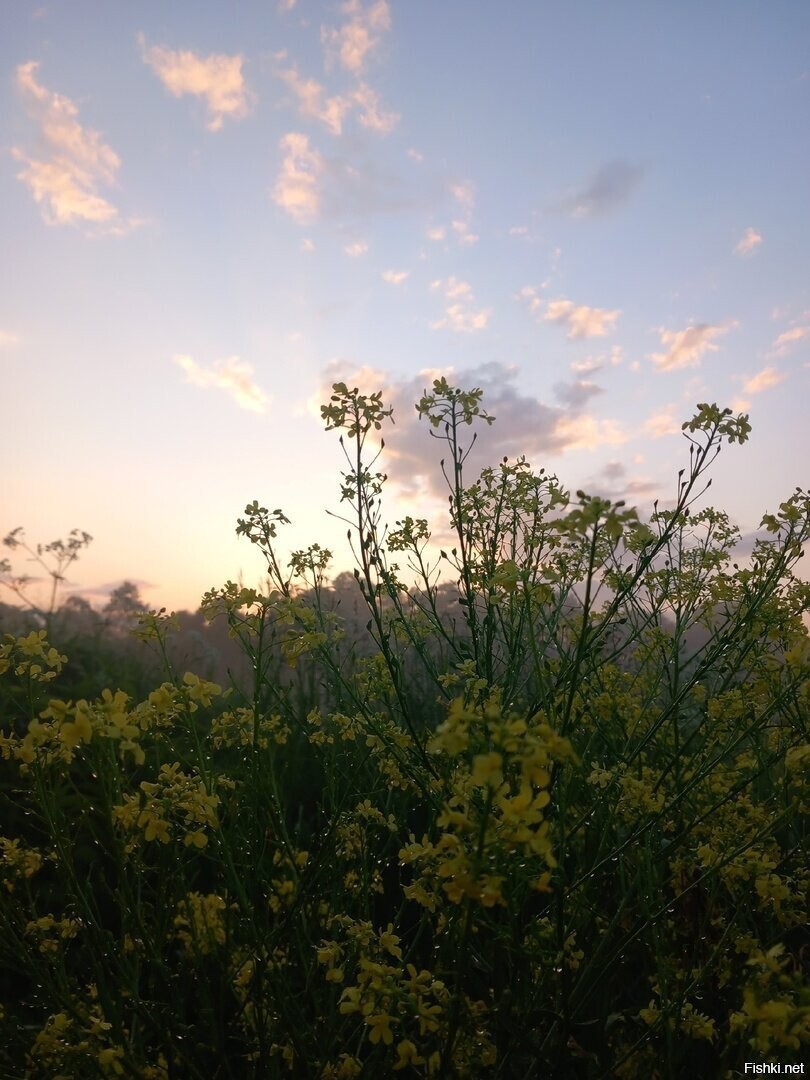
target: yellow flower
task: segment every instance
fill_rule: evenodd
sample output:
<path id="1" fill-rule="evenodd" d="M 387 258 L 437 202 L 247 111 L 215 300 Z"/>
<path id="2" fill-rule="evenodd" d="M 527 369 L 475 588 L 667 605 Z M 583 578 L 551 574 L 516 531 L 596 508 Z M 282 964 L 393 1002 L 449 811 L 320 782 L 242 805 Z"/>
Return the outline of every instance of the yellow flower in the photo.
<path id="1" fill-rule="evenodd" d="M 503 781 L 502 767 L 503 763 L 502 755 L 494 751 L 486 754 L 476 755 L 473 760 L 472 781 L 475 786 L 482 787 L 489 786 L 497 788 Z"/>
<path id="2" fill-rule="evenodd" d="M 400 938 L 393 933 L 393 924 L 389 923 L 385 932 L 380 932 L 379 939 L 381 947 L 391 955 L 398 959 L 402 960 L 402 952 L 399 946 Z"/>
<path id="3" fill-rule="evenodd" d="M 406 1038 L 400 1042 L 397 1047 L 397 1061 L 393 1067 L 396 1072 L 409 1066 L 417 1066 L 425 1064 L 425 1059 L 418 1054 L 415 1044 Z"/>
<path id="4" fill-rule="evenodd" d="M 393 1035 L 390 1026 L 393 1017 L 386 1013 L 380 1013 L 367 1016 L 365 1022 L 372 1028 L 369 1037 L 371 1043 L 376 1044 L 381 1041 L 386 1045 L 390 1045 L 393 1041 Z"/>
<path id="5" fill-rule="evenodd" d="M 209 706 L 213 697 L 218 696 L 223 692 L 218 684 L 201 679 L 197 676 L 190 672 L 186 672 L 183 678 L 184 682 L 189 689 L 189 695 L 192 700 L 199 702 L 205 706 Z"/>

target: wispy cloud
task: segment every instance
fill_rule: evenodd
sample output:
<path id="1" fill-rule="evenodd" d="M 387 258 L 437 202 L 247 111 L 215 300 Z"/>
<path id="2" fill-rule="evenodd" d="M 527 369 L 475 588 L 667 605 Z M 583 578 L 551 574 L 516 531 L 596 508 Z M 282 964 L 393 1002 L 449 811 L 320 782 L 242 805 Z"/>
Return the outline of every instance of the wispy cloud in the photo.
<path id="1" fill-rule="evenodd" d="M 751 227 L 748 227 L 734 249 L 734 253 L 739 256 L 747 256 L 753 253 L 763 242 L 763 237 L 758 231 Z"/>
<path id="2" fill-rule="evenodd" d="M 186 374 L 187 381 L 199 387 L 215 387 L 227 392 L 241 408 L 258 413 L 264 413 L 270 400 L 267 394 L 259 388 L 253 379 L 253 367 L 235 355 L 215 363 L 212 367 L 206 368 L 198 364 L 190 355 L 175 355 L 172 360 L 181 367 Z"/>
<path id="3" fill-rule="evenodd" d="M 733 320 L 720 324 L 700 323 L 678 331 L 659 328 L 660 341 L 665 351 L 648 354 L 649 358 L 659 370 L 671 370 L 699 366 L 703 355 L 710 351 L 717 351 L 719 347 L 714 342 L 725 334 L 737 324 Z"/>
<path id="4" fill-rule="evenodd" d="M 644 432 L 654 438 L 659 438 L 679 433 L 681 429 L 681 425 L 675 414 L 675 406 L 671 405 L 649 416 L 644 422 L 642 426 Z"/>
<path id="5" fill-rule="evenodd" d="M 340 9 L 349 18 L 339 29 L 321 26 L 321 41 L 324 46 L 328 64 L 336 61 L 346 70 L 357 76 L 361 75 L 371 54 L 377 47 L 383 34 L 389 30 L 391 25 L 390 9 L 386 0 L 377 0 L 366 8 L 357 0 L 347 0 Z"/>
<path id="6" fill-rule="evenodd" d="M 602 216 L 616 209 L 626 202 L 638 186 L 643 175 L 643 168 L 623 160 L 616 160 L 604 164 L 580 190 L 560 201 L 555 208 L 567 213 L 576 218 L 584 218 Z"/>
<path id="7" fill-rule="evenodd" d="M 38 125 L 44 156 L 35 157 L 18 147 L 12 148 L 12 155 L 25 166 L 17 176 L 30 190 L 47 224 L 62 225 L 83 222 L 101 226 L 105 232 L 125 233 L 143 222 L 136 219 L 123 219 L 115 206 L 99 194 L 99 187 L 115 185 L 120 165 L 120 158 L 103 140 L 101 133 L 80 125 L 77 106 L 68 98 L 47 89 L 37 81 L 38 61 L 29 61 L 16 68 L 16 85 L 28 109 Z"/>
<path id="8" fill-rule="evenodd" d="M 365 82 L 361 82 L 352 95 L 351 101 L 359 107 L 359 123 L 365 128 L 378 134 L 388 134 L 395 128 L 401 118 L 399 113 L 385 110 L 381 104 L 378 93 Z"/>
<path id="9" fill-rule="evenodd" d="M 624 351 L 620 345 L 614 345 L 611 349 L 609 354 L 601 354 L 597 356 L 590 356 L 580 360 L 575 360 L 570 363 L 570 369 L 576 373 L 581 374 L 594 373 L 602 369 L 608 364 L 612 366 L 618 366 L 624 362 Z"/>
<path id="10" fill-rule="evenodd" d="M 143 35 L 138 35 L 144 59 L 172 95 L 178 97 L 189 94 L 205 99 L 208 115 L 207 129 L 213 132 L 221 130 L 225 119 L 240 119 L 249 114 L 256 96 L 246 86 L 242 72 L 244 58 L 240 55 L 212 54 L 206 57 L 189 50 L 174 50 L 158 45 L 147 47 Z"/>
<path id="11" fill-rule="evenodd" d="M 353 105 L 349 98 L 342 96 L 326 97 L 324 87 L 315 79 L 301 77 L 295 66 L 278 70 L 277 75 L 294 95 L 297 100 L 299 112 L 305 116 L 319 120 L 335 135 L 341 134 L 345 115 Z"/>
<path id="12" fill-rule="evenodd" d="M 769 355 L 776 357 L 784 355 L 800 342 L 810 336 L 810 325 L 796 326 L 789 330 L 783 332 L 777 337 L 772 346 Z"/>
<path id="13" fill-rule="evenodd" d="M 749 379 L 743 385 L 744 391 L 749 394 L 756 394 L 775 386 L 786 378 L 786 373 L 777 371 L 774 367 L 766 367 Z"/>
<path id="14" fill-rule="evenodd" d="M 360 257 L 368 251 L 368 244 L 363 241 L 355 241 L 345 246 L 344 249 L 345 253 L 351 257 Z"/>
<path id="15" fill-rule="evenodd" d="M 435 242 L 445 239 L 446 235 L 446 228 L 442 226 L 437 226 L 429 228 L 426 232 L 427 239 Z"/>
<path id="16" fill-rule="evenodd" d="M 0 329 L 0 349 L 11 348 L 19 343 L 19 336 L 12 332 Z"/>
<path id="17" fill-rule="evenodd" d="M 447 329 L 459 333 L 477 332 L 486 328 L 492 313 L 492 308 L 474 308 L 474 299 L 470 284 L 453 276 L 445 280 L 436 280 L 431 285 L 432 290 L 441 291 L 448 302 L 443 317 L 431 324 L 431 329 Z"/>
<path id="18" fill-rule="evenodd" d="M 478 242 L 479 236 L 472 231 L 471 221 L 475 203 L 475 196 L 472 183 L 467 181 L 450 184 L 450 192 L 457 204 L 459 213 L 451 222 L 451 228 L 458 238 L 459 242 L 465 246 L 472 246 Z"/>
<path id="19" fill-rule="evenodd" d="M 594 337 L 605 336 L 614 330 L 621 311 L 589 307 L 585 305 L 578 305 L 569 299 L 559 298 L 548 302 L 542 317 L 544 321 L 565 326 L 568 340 L 575 340 Z M 537 294 L 522 290 L 521 294 L 529 303 L 529 309 L 535 312 L 539 310 Z"/>
<path id="20" fill-rule="evenodd" d="M 382 272 L 382 279 L 389 284 L 398 285 L 404 282 L 409 275 L 409 271 L 399 270 L 387 270 Z"/>
<path id="21" fill-rule="evenodd" d="M 424 155 L 419 151 L 411 146 L 406 152 L 408 157 L 412 160 L 418 164 L 424 163 Z"/>
<path id="22" fill-rule="evenodd" d="M 301 133 L 291 132 L 283 136 L 278 145 L 284 156 L 274 188 L 273 200 L 298 223 L 309 223 L 317 217 L 320 207 L 319 176 L 323 168 L 321 154 L 310 148 L 308 136 Z"/>

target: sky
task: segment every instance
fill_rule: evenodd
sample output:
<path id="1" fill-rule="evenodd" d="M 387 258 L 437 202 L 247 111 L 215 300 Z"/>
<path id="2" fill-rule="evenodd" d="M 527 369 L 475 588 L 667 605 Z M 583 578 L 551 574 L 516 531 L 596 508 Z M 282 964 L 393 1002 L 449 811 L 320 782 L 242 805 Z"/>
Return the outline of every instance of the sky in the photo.
<path id="1" fill-rule="evenodd" d="M 462 388 L 480 387 L 495 424 L 481 433 L 472 467 L 523 454 L 572 489 L 625 500 L 642 514 L 672 499 L 689 451 L 679 429 L 703 400 L 750 414 L 751 441 L 723 449 L 706 502 L 726 511 L 749 541 L 764 515 L 808 481 L 808 401 L 810 397 L 810 60 L 810 6 L 792 1 L 697 3 L 422 0 L 251 0 L 187 4 L 18 1 L 0 8 L 0 403 L 4 456 L 0 485 L 0 536 L 21 525 L 33 544 L 84 530 L 94 538 L 64 585 L 98 604 L 126 578 L 152 607 L 195 609 L 203 593 L 232 579 L 258 584 L 264 565 L 234 527 L 248 502 L 281 508 L 293 523 L 279 536 L 282 555 L 316 542 L 335 551 L 335 573 L 351 565 L 340 514 L 340 447 L 319 416 L 336 380 L 383 396 L 395 409 L 383 459 L 389 522 L 410 514 L 447 522 L 439 448 L 412 406 L 440 374 Z M 36 573 L 16 552 L 14 571 Z"/>

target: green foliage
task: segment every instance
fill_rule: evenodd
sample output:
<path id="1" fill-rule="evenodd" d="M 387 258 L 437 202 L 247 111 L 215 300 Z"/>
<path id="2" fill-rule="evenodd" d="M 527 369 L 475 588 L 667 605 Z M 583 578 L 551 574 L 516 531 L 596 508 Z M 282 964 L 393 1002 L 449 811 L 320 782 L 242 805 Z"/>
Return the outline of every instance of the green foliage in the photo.
<path id="1" fill-rule="evenodd" d="M 699 481 L 724 444 L 747 440 L 748 420 L 704 403 L 684 429 L 691 451 L 672 506 L 641 522 L 635 510 L 578 491 L 573 500 L 554 476 L 506 459 L 467 482 L 462 432 L 494 420 L 481 409 L 481 390 L 458 390 L 441 379 L 416 407 L 444 451 L 453 545 L 434 552 L 428 521 L 406 517 L 389 530 L 381 514 L 385 479 L 366 440 L 393 416 L 381 398 L 338 383 L 322 417 L 343 447 L 342 503 L 357 562 L 353 577 L 367 630 L 357 634 L 326 581 L 331 554 L 316 543 L 283 559 L 276 544 L 285 514 L 251 503 L 237 527 L 267 559 L 266 590 L 228 583 L 205 594 L 200 611 L 241 646 L 252 677 L 227 689 L 196 673 L 179 674 L 172 660 L 173 620 L 163 612 L 141 612 L 135 633 L 164 659 L 166 678 L 153 690 L 55 698 L 66 660 L 41 632 L 6 636 L 0 646 L 0 676 L 27 717 L 1 729 L 0 962 L 5 973 L 0 1063 L 9 1075 L 107 1077 L 453 1077 L 666 1077 L 735 1075 L 748 1059 L 798 1060 L 810 1028 L 806 973 L 809 639 L 803 623 L 810 590 L 792 571 L 810 534 L 810 496 L 800 489 L 765 519 L 748 568 L 732 563 L 738 533 L 720 510 L 697 507 Z"/>

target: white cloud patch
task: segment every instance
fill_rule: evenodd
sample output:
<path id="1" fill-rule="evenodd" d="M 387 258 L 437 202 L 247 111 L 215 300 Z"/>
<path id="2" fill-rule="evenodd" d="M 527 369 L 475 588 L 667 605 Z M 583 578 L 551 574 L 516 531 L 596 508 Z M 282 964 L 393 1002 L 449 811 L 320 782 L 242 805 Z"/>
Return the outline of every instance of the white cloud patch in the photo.
<path id="1" fill-rule="evenodd" d="M 205 99 L 208 115 L 207 129 L 213 132 L 221 130 L 225 119 L 240 119 L 248 115 L 256 99 L 245 83 L 242 71 L 244 59 L 241 55 L 212 54 L 204 57 L 189 50 L 174 50 L 158 45 L 147 47 L 143 35 L 139 35 L 138 41 L 142 48 L 144 61 L 150 66 L 166 88 L 174 96 L 192 95 Z"/>
<path id="2" fill-rule="evenodd" d="M 19 343 L 19 336 L 9 331 L 0 330 L 0 349 L 12 348 Z"/>
<path id="3" fill-rule="evenodd" d="M 411 146 L 406 152 L 408 157 L 412 160 L 418 164 L 422 163 L 424 160 L 424 155 L 419 151 Z"/>
<path id="4" fill-rule="evenodd" d="M 610 310 L 579 305 L 565 298 L 559 298 L 548 302 L 542 317 L 544 321 L 564 326 L 569 340 L 576 340 L 594 337 L 605 336 L 614 330 L 616 322 L 621 314 L 621 310 Z M 540 298 L 535 294 L 530 296 L 524 289 L 521 294 L 525 299 L 529 299 L 529 307 L 531 311 L 538 311 L 536 301 Z"/>
<path id="5" fill-rule="evenodd" d="M 366 8 L 357 0 L 348 0 L 342 6 L 342 12 L 349 18 L 340 28 L 321 27 L 321 41 L 324 46 L 328 63 L 338 62 L 341 67 L 357 76 L 362 74 L 370 56 L 377 47 L 383 34 L 389 30 L 391 25 L 390 9 L 386 0 L 377 0 Z"/>
<path id="6" fill-rule="evenodd" d="M 311 253 L 314 249 L 314 243 L 311 238 L 304 238 L 301 242 L 300 247 L 301 251 L 305 253 Z"/>
<path id="7" fill-rule="evenodd" d="M 643 423 L 643 431 L 655 439 L 679 433 L 681 429 L 681 425 L 675 415 L 675 406 L 669 406 L 649 416 Z"/>
<path id="8" fill-rule="evenodd" d="M 446 235 L 446 228 L 441 226 L 435 226 L 437 227 L 432 227 L 427 230 L 426 235 L 429 240 L 436 242 L 445 239 Z"/>
<path id="9" fill-rule="evenodd" d="M 778 335 L 771 348 L 770 355 L 775 356 L 783 356 L 799 343 L 807 338 L 810 334 L 810 326 L 796 326 Z"/>
<path id="10" fill-rule="evenodd" d="M 123 220 L 116 207 L 99 193 L 99 187 L 115 185 L 120 165 L 120 158 L 103 140 L 101 133 L 80 125 L 77 106 L 68 98 L 47 89 L 36 80 L 39 63 L 29 60 L 16 68 L 16 86 L 38 126 L 43 149 L 42 156 L 35 157 L 18 147 L 12 148 L 12 156 L 24 166 L 18 177 L 30 190 L 47 224 L 66 225 L 82 222 L 101 226 L 105 232 L 123 234 L 143 222 L 136 219 Z"/>
<path id="11" fill-rule="evenodd" d="M 323 162 L 319 152 L 310 148 L 308 136 L 293 131 L 283 136 L 278 145 L 284 155 L 273 193 L 273 200 L 298 223 L 309 223 L 317 217 L 320 207 L 319 177 L 323 169 Z"/>
<path id="12" fill-rule="evenodd" d="M 280 69 L 276 73 L 295 97 L 300 115 L 321 121 L 334 136 L 342 134 L 346 118 L 353 110 L 358 109 L 358 120 L 361 126 L 378 134 L 388 134 L 393 130 L 401 116 L 397 113 L 385 110 L 381 104 L 379 94 L 365 82 L 361 82 L 351 93 L 327 97 L 324 86 L 315 79 L 302 77 L 295 66 Z"/>
<path id="13" fill-rule="evenodd" d="M 436 280 L 431 285 L 432 290 L 441 291 L 448 302 L 442 318 L 430 324 L 432 329 L 448 329 L 457 333 L 471 333 L 485 329 L 492 314 L 492 308 L 483 308 L 475 309 L 471 285 L 452 276 L 445 280 Z"/>
<path id="14" fill-rule="evenodd" d="M 659 328 L 660 341 L 665 351 L 649 354 L 648 357 L 659 370 L 675 370 L 687 367 L 698 367 L 704 354 L 718 350 L 715 340 L 723 336 L 737 324 L 731 320 L 722 324 L 697 324 L 678 331 Z"/>
<path id="15" fill-rule="evenodd" d="M 277 75 L 294 95 L 297 100 L 299 112 L 303 115 L 320 121 L 335 135 L 341 134 L 345 115 L 350 109 L 352 104 L 349 98 L 341 96 L 326 97 L 324 87 L 314 79 L 301 77 L 296 68 L 292 66 L 278 71 Z"/>
<path id="16" fill-rule="evenodd" d="M 389 284 L 398 285 L 403 283 L 409 277 L 409 272 L 404 270 L 391 270 L 382 271 L 382 279 Z"/>
<path id="17" fill-rule="evenodd" d="M 475 203 L 474 186 L 468 181 L 450 184 L 450 192 L 458 205 L 459 215 L 451 221 L 451 228 L 458 238 L 459 242 L 464 246 L 472 246 L 478 242 L 479 236 L 472 231 L 471 221 Z"/>
<path id="18" fill-rule="evenodd" d="M 555 426 L 554 433 L 564 444 L 566 450 L 586 449 L 593 450 L 606 445 L 617 445 L 628 441 L 629 437 L 615 420 L 607 419 L 599 420 L 589 415 L 563 416 Z"/>
<path id="19" fill-rule="evenodd" d="M 366 83 L 361 82 L 352 95 L 352 102 L 359 107 L 359 123 L 365 128 L 378 134 L 388 134 L 395 128 L 401 117 L 398 113 L 385 110 L 381 105 L 378 93 Z"/>
<path id="20" fill-rule="evenodd" d="M 763 237 L 758 231 L 749 226 L 745 231 L 742 237 L 734 249 L 734 253 L 739 256 L 747 256 L 753 253 L 763 242 Z"/>
<path id="21" fill-rule="evenodd" d="M 264 413 L 271 399 L 259 388 L 253 379 L 253 367 L 235 355 L 220 361 L 208 369 L 200 365 L 189 355 L 175 355 L 172 360 L 181 367 L 186 374 L 187 381 L 199 387 L 215 387 L 226 391 L 241 408 L 258 413 Z"/>
<path id="22" fill-rule="evenodd" d="M 345 246 L 344 249 L 345 253 L 351 257 L 360 257 L 368 251 L 368 244 L 363 241 L 356 241 Z"/>
<path id="23" fill-rule="evenodd" d="M 786 373 L 780 372 L 772 367 L 766 367 L 746 381 L 743 386 L 744 391 L 749 394 L 756 394 L 768 389 L 778 384 L 786 378 Z"/>

